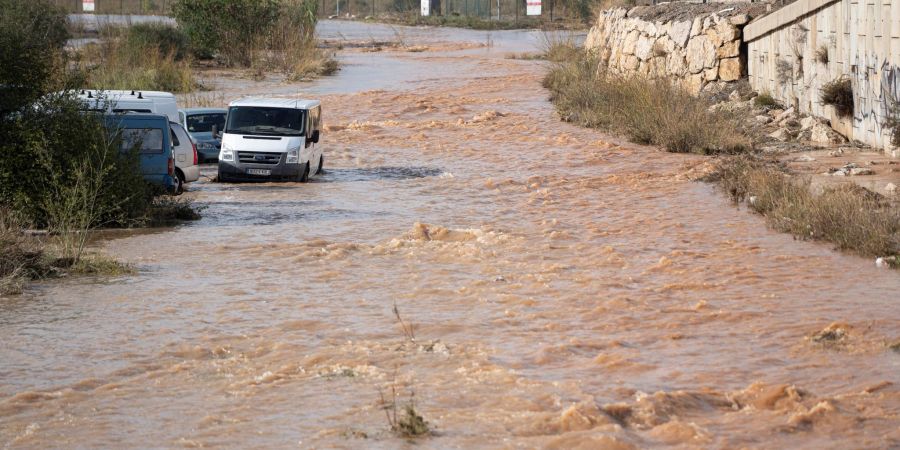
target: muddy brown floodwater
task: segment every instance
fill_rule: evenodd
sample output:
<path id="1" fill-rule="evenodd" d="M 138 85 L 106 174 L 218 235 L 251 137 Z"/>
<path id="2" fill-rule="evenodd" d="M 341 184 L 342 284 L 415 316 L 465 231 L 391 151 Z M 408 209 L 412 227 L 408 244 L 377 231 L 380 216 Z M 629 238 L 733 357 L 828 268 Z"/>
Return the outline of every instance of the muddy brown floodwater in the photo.
<path id="1" fill-rule="evenodd" d="M 100 247 L 139 268 L 139 274 L 116 279 L 73 279 L 40 283 L 21 296 L 0 301 L 0 445 L 11 448 L 233 447 L 238 448 L 732 448 L 899 448 L 900 436 L 900 354 L 890 347 L 900 339 L 900 275 L 862 259 L 768 230 L 760 217 L 734 207 L 707 185 L 690 180 L 706 159 L 627 144 L 598 132 L 560 123 L 540 84 L 545 63 L 504 58 L 508 52 L 534 51 L 541 37 L 533 32 L 484 32 L 324 22 L 319 32 L 332 39 L 398 38 L 428 47 L 425 51 L 341 52 L 344 70 L 335 77 L 301 85 L 222 78 L 215 82 L 227 100 L 246 95 L 302 95 L 322 98 L 328 127 L 323 136 L 328 173 L 311 183 L 225 185 L 204 181 L 192 185 L 192 196 L 206 208 L 203 220 L 174 228 L 111 235 Z M 378 397 L 393 385 L 403 402 L 411 396 L 436 433 L 413 444 L 391 435 Z M 395 302 L 404 320 L 415 325 L 415 344 L 406 340 L 391 310 Z"/>

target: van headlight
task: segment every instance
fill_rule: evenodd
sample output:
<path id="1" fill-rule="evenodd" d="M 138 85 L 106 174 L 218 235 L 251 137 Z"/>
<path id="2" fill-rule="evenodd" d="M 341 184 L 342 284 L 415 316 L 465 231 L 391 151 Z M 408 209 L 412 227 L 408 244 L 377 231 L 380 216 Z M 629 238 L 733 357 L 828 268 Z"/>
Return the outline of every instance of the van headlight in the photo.
<path id="1" fill-rule="evenodd" d="M 234 154 L 233 150 L 229 148 L 224 145 L 222 145 L 219 156 L 219 160 L 224 161 L 234 161 Z"/>
<path id="2" fill-rule="evenodd" d="M 299 155 L 300 151 L 298 147 L 297 149 L 292 149 L 287 152 L 286 163 L 291 164 L 298 164 L 299 162 Z"/>

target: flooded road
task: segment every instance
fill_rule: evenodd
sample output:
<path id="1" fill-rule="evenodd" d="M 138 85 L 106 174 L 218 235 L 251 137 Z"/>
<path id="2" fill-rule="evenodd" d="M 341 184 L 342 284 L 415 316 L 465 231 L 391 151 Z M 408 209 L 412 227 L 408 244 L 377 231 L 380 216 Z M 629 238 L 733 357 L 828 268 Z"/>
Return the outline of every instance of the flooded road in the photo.
<path id="1" fill-rule="evenodd" d="M 415 29 L 325 21 L 319 29 L 325 39 L 400 39 L 427 49 L 340 52 L 345 67 L 336 77 L 304 84 L 222 78 L 213 81 L 227 101 L 245 95 L 296 95 L 322 98 L 325 114 L 325 174 L 310 183 L 224 185 L 205 181 L 190 186 L 205 218 L 179 227 L 123 234 L 102 244 L 106 253 L 137 265 L 139 274 L 116 279 L 74 279 L 38 284 L 23 296 L 0 300 L 0 445 L 10 448 L 234 447 L 239 448 L 821 448 L 900 448 L 900 352 L 890 349 L 900 338 L 900 276 L 861 259 L 768 230 L 760 217 L 734 207 L 707 185 L 691 181 L 707 159 L 628 144 L 598 132 L 560 123 L 540 84 L 544 62 L 506 59 L 507 52 L 536 51 L 540 33 Z M 436 433 L 413 444 L 390 434 L 379 397 L 394 387 L 403 403 L 413 395 L 416 407 Z M 405 322 L 415 325 L 415 342 L 406 337 L 392 310 L 395 303 Z"/>

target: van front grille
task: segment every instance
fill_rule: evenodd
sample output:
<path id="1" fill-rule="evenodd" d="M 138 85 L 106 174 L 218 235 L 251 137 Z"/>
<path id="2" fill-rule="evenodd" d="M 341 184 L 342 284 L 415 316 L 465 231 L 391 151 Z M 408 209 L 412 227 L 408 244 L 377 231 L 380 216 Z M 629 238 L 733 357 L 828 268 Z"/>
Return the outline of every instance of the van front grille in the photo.
<path id="1" fill-rule="evenodd" d="M 239 151 L 237 154 L 239 163 L 254 164 L 278 164 L 281 159 L 281 153 L 253 152 L 245 152 Z"/>

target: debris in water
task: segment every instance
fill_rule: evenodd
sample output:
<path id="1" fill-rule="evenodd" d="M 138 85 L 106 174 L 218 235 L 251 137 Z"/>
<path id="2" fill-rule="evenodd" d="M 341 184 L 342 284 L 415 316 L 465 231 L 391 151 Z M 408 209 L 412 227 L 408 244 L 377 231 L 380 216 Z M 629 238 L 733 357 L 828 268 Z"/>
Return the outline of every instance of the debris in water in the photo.
<path id="1" fill-rule="evenodd" d="M 848 336 L 849 325 L 838 323 L 833 323 L 824 329 L 814 334 L 811 338 L 813 342 L 819 343 L 828 346 L 833 346 L 843 344 Z"/>
<path id="2" fill-rule="evenodd" d="M 888 268 L 897 265 L 898 261 L 896 256 L 892 256 L 888 257 L 880 257 L 876 258 L 875 263 L 876 267 L 881 268 Z"/>

